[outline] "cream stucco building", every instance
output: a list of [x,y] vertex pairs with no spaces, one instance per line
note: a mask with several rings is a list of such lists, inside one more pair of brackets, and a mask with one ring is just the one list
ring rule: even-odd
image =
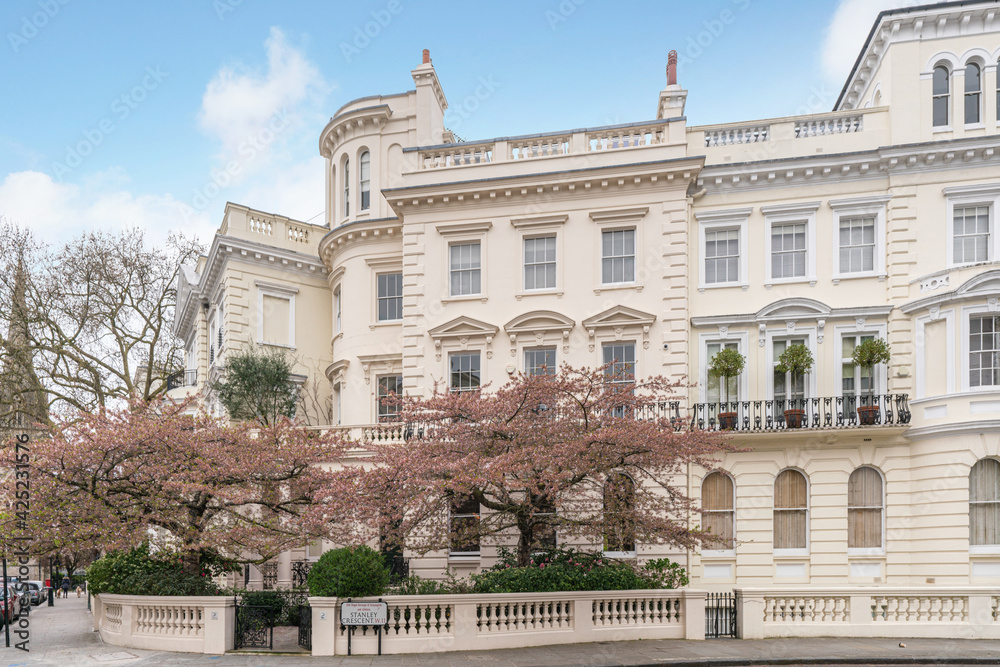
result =
[[[401,440],[404,434],[377,399],[388,391],[427,392],[439,381],[461,390],[504,381],[508,372],[562,364],[597,366],[615,358],[641,375],[689,376],[696,384],[679,411],[713,429],[726,391],[706,371],[708,359],[725,346],[746,355],[747,370],[730,386],[739,420],[733,438],[747,450],[722,457],[721,472],[692,471],[688,484],[707,512],[701,521],[733,535],[731,550],[669,554],[687,565],[698,586],[810,584],[999,584],[1000,576],[1000,243],[996,237],[1000,187],[997,60],[1000,56],[1000,2],[947,3],[882,12],[831,112],[708,126],[689,125],[684,113],[687,94],[668,65],[668,84],[650,104],[652,121],[459,143],[443,125],[448,102],[427,52],[413,73],[414,91],[356,99],[339,109],[318,137],[326,164],[326,220],[318,226],[230,204],[207,257],[181,278],[176,333],[188,342],[188,368],[174,393],[193,391],[214,376],[226,352],[244,343],[285,346],[299,359],[298,372],[311,397],[305,411],[310,422]],[[449,566],[464,570],[490,564],[491,551],[442,553],[411,560],[411,569],[433,577]],[[886,338],[893,358],[871,378],[849,363],[853,346],[867,337]],[[792,342],[807,345],[817,362],[802,383],[775,371],[776,357]],[[317,556],[316,548],[284,555],[277,569],[278,585],[290,583],[292,561]],[[791,399],[807,411],[803,428],[786,428],[783,411]],[[877,404],[877,424],[860,425],[856,406]],[[638,544],[639,557],[664,553]]]

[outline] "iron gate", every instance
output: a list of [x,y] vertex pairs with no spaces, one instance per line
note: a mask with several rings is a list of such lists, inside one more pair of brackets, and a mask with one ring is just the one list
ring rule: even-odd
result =
[[312,614],[310,605],[299,605],[298,626],[298,644],[301,648],[311,651],[312,647]]
[[237,599],[236,610],[235,637],[235,649],[248,648],[260,648],[273,649],[274,608],[269,606],[243,605]]
[[737,635],[737,621],[736,592],[729,593],[708,593],[706,598],[705,615],[705,639],[730,637],[735,639]]

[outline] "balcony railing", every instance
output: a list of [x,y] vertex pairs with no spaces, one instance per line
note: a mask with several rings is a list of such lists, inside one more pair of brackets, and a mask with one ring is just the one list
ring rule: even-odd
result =
[[869,396],[816,397],[812,398],[742,401],[695,404],[692,409],[692,427],[707,430],[731,430],[739,432],[754,432],[805,429],[830,429],[896,425],[907,425],[912,417],[907,402],[908,394],[885,394]]
[[168,391],[179,388],[196,386],[197,382],[197,369],[188,369],[175,372],[168,377],[166,382]]

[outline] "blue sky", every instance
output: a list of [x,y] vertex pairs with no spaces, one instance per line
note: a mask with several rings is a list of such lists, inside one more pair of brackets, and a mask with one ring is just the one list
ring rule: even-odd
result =
[[[322,221],[323,173],[317,146],[319,132],[339,106],[357,97],[412,89],[410,70],[419,64],[422,48],[429,49],[451,107],[445,123],[466,140],[645,120],[654,117],[669,49],[680,53],[679,81],[689,92],[687,114],[689,126],[830,110],[878,9],[905,4],[900,0],[733,0],[614,2],[607,0],[508,0],[504,2],[431,2],[427,0],[386,0],[345,2],[237,0],[5,0],[0,6],[0,86],[10,94],[0,112],[0,215],[31,228],[43,239],[56,242],[82,229],[139,225],[161,240],[173,228],[209,240],[228,200],[306,220]],[[235,160],[240,172],[232,177],[219,175]]]

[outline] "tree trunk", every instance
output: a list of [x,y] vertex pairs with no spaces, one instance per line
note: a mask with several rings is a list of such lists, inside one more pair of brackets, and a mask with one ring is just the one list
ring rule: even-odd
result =
[[517,556],[517,563],[518,567],[526,567],[530,566],[531,547],[532,542],[531,538],[533,530],[532,526],[526,525],[518,522],[519,538]]
[[181,561],[184,572],[188,574],[199,575],[201,571],[200,564],[200,552],[196,550],[190,550],[182,552]]

